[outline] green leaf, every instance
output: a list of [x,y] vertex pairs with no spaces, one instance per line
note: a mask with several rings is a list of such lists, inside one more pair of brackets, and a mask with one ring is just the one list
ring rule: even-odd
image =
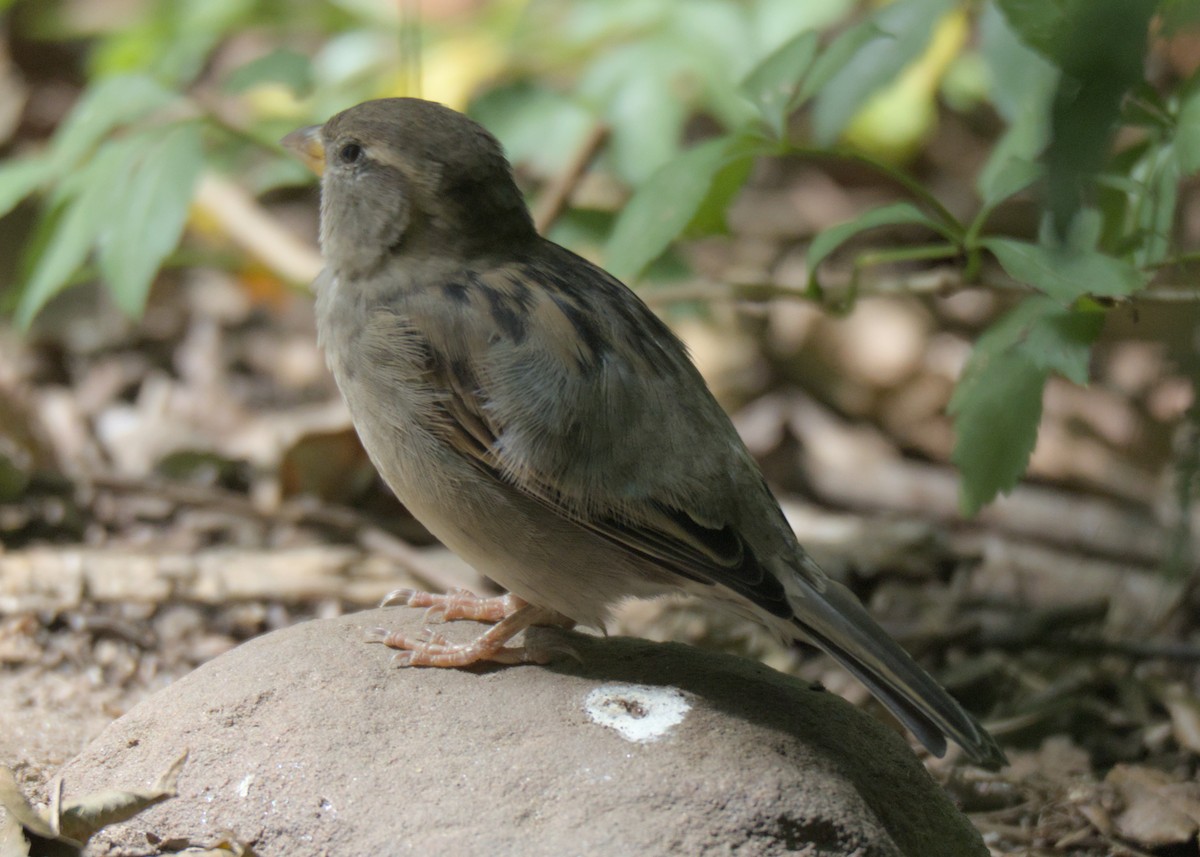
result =
[[565,170],[588,134],[599,122],[597,116],[566,95],[528,82],[520,82],[489,89],[470,103],[469,115],[481,123],[499,139],[512,162],[530,168],[539,176],[555,175]]
[[984,7],[979,23],[979,51],[991,78],[990,98],[998,113],[1010,124],[1016,124],[1025,114],[1032,113],[1040,118],[1042,127],[1048,125],[1050,113],[1050,100],[1061,73],[1057,67],[1043,56],[1025,44],[994,4],[989,3]]
[[189,122],[174,127],[139,154],[136,167],[99,242],[99,265],[119,307],[132,318],[142,313],[151,282],[164,260],[179,242],[203,162],[203,156],[199,125]]
[[1070,4],[1067,28],[1051,46],[1054,60],[1063,70],[1051,111],[1051,139],[1044,155],[1047,178],[1044,201],[1059,234],[1063,233],[1076,213],[1089,199],[1097,176],[1110,156],[1113,137],[1121,119],[1121,104],[1130,90],[1144,80],[1145,53],[1150,40],[1148,31],[1155,4],[1149,0],[1125,0],[1116,3],[1087,1]]
[[[1070,253],[1087,253],[1096,249],[1103,230],[1103,217],[1097,209],[1088,207],[1078,211],[1069,224],[1063,245],[1064,249]],[[1044,246],[1056,247],[1052,225],[1049,217],[1042,221],[1039,238]]]
[[790,113],[796,108],[801,84],[815,57],[819,38],[817,33],[810,30],[799,34],[772,53],[757,66],[742,82],[741,90],[757,107],[761,116],[776,137],[783,137]]
[[749,134],[736,135],[731,139],[726,152],[726,160],[713,177],[708,191],[682,233],[686,238],[728,233],[727,212],[734,198],[744,185],[754,165],[754,159],[766,149],[767,145],[762,138]]
[[1096,304],[1088,302],[1086,306],[1065,311],[1060,308],[1041,317],[1037,323],[1031,325],[1026,337],[1025,350],[1039,366],[1056,372],[1079,386],[1086,386],[1090,379],[1090,367],[1091,347],[1102,331],[1106,315]]
[[1034,445],[1041,412],[1042,389],[1050,372],[1056,372],[1081,385],[1088,382],[1090,350],[1102,328],[1106,314],[1096,306],[1085,302],[1068,310],[1051,298],[1035,295],[995,322],[978,340],[947,409],[955,418],[956,442],[953,459],[962,472],[961,504],[965,514],[972,515],[999,493],[1011,490],[1023,473]]
[[956,441],[952,459],[961,471],[960,507],[964,515],[971,516],[1001,493],[1011,491],[1024,472],[1035,443],[1042,409],[1042,393],[1048,373],[1019,351],[1010,351],[997,355],[980,354],[978,346],[947,408],[954,417]]
[[1113,3],[1090,0],[997,0],[1008,22],[1024,42],[1062,69],[1050,110],[1050,139],[1044,153],[1046,176],[1044,199],[1059,235],[1063,233],[1077,212],[1092,195],[1092,189],[1112,150],[1112,139],[1121,118],[1121,106],[1129,90],[1144,82],[1144,56],[1149,39],[1147,30],[1157,5],[1149,0],[1125,0]]
[[[977,188],[984,206],[990,210],[1008,198],[1024,190],[1044,176],[1044,171],[1038,163],[1018,156],[1011,156],[1004,145],[1005,140],[1013,139],[1011,135],[1013,128],[993,150],[993,154],[980,172],[977,182]],[[1015,142],[1014,147],[1022,145]]]
[[1051,60],[1055,60],[1057,52],[1070,33],[1071,21],[1077,18],[1083,5],[1095,0],[995,0],[1012,29],[1018,33],[1023,42]]
[[234,34],[251,32],[281,15],[288,19],[281,25],[294,34],[304,27],[298,21],[314,3],[274,7],[277,11],[268,12],[264,4],[250,0],[206,0],[202,2],[154,3],[142,8],[140,14],[130,16],[118,26],[106,27],[103,38],[90,43],[89,65],[93,75],[138,71],[147,73],[182,91],[188,87],[210,62],[217,44]]
[[9,213],[22,201],[55,175],[54,167],[47,158],[40,156],[31,156],[12,160],[0,165],[0,218]]
[[[752,157],[741,138],[723,136],[698,145],[664,165],[640,187],[620,215],[606,249],[607,264],[614,275],[623,279],[634,278],[666,249],[697,217],[713,190],[722,171],[740,161],[748,162]],[[721,193],[729,193],[727,185]]]
[[151,78],[139,75],[120,75],[103,79],[89,87],[55,134],[50,156],[56,172],[64,173],[72,168],[96,143],[113,129],[138,119],[172,102],[177,97]]
[[1061,73],[1055,66],[1023,43],[994,5],[989,4],[984,9],[980,22],[980,54],[986,64],[991,80],[991,100],[1002,117],[1009,123],[1009,127],[992,149],[987,161],[976,177],[976,190],[988,211],[1041,176],[1042,170],[1036,162],[1049,140],[1050,100]]
[[839,34],[816,58],[798,93],[798,101],[802,103],[806,102],[829,83],[830,79],[839,72],[868,44],[877,39],[885,39],[891,37],[881,31],[873,18],[867,18]]
[[1142,187],[1133,195],[1135,232],[1132,237],[1138,242],[1132,260],[1144,267],[1151,267],[1164,261],[1171,254],[1173,230],[1177,214],[1177,201],[1182,178],[1178,157],[1171,147],[1152,147],[1133,174],[1142,180]]
[[752,33],[749,37],[769,51],[775,50],[794,35],[804,31],[831,32],[855,9],[856,0],[807,0],[799,3],[794,0],[757,0],[752,6],[746,7],[751,19]]
[[694,81],[694,52],[664,36],[658,39],[633,41],[606,52],[582,74],[575,92],[583,102],[603,106],[602,118],[611,129],[605,156],[620,177],[636,187],[649,180],[655,171],[679,156],[679,140],[691,107],[672,82],[681,80]]
[[1057,248],[1015,239],[991,237],[981,240],[981,246],[992,253],[1009,276],[1038,290],[1066,305],[1084,295],[1113,296],[1129,295],[1141,288],[1144,282],[1143,274],[1129,263],[1093,250],[1064,247]]
[[[1174,124],[1171,102],[1147,80],[1143,78],[1135,81],[1121,105],[1120,120],[1121,124],[1147,130],[1152,133],[1172,130]],[[1183,95],[1186,85],[1175,90],[1174,95]],[[1126,151],[1126,147],[1122,147],[1122,152]]]
[[1200,23],[1200,5],[1193,0],[1160,0],[1159,9],[1161,20],[1162,33],[1166,36],[1172,36],[1182,30],[1193,27]]
[[870,210],[852,220],[838,224],[823,231],[814,238],[807,251],[807,265],[809,272],[808,289],[815,294],[821,289],[818,277],[818,269],[821,263],[836,250],[852,238],[865,231],[881,227],[912,224],[924,226],[945,235],[944,227],[910,202],[900,202]]
[[874,93],[895,80],[896,76],[925,50],[933,33],[931,22],[937,21],[953,8],[955,0],[895,0],[875,12],[869,20],[877,29],[878,35],[862,43],[857,51],[821,87],[817,95],[813,115],[813,132],[818,144],[827,145],[835,141],[860,108]]
[[224,85],[225,90],[234,93],[239,93],[264,83],[280,83],[287,87],[295,94],[302,97],[311,92],[313,85],[313,72],[311,59],[304,54],[287,48],[279,48],[233,70],[226,79]]
[[1185,176],[1200,170],[1200,86],[1195,86],[1182,102],[1179,109],[1175,142],[1175,148],[1180,169]]
[[1059,373],[1079,385],[1086,385],[1089,379],[1090,348],[1103,327],[1105,313],[1094,304],[1086,302],[1076,308],[1065,308],[1052,298],[1032,295],[996,321],[980,336],[975,349],[993,355],[998,355],[1010,349],[1018,349],[1039,368]]
[[18,303],[16,318],[20,325],[27,326],[34,316],[68,281],[84,263],[100,234],[114,214],[130,177],[139,148],[146,145],[141,136],[106,142],[98,149],[94,158],[74,175],[71,185],[78,190],[66,196],[51,216],[54,220],[51,233],[40,247],[40,255],[35,259],[32,271]]

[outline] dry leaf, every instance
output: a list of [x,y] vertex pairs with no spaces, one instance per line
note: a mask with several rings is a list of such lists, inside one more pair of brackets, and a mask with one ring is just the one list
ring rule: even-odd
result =
[[25,837],[23,827],[12,815],[6,812],[0,818],[0,857],[29,857],[29,844]]
[[1112,820],[1106,809],[1098,803],[1083,803],[1076,807],[1080,814],[1101,834],[1106,837],[1111,837],[1115,831]]
[[1114,818],[1116,830],[1123,837],[1148,847],[1156,847],[1187,842],[1200,830],[1200,783],[1179,781],[1167,773],[1142,766],[1118,765],[1106,776],[1106,781],[1118,788],[1126,808]]
[[51,825],[29,802],[21,790],[13,774],[8,768],[0,766],[0,804],[6,812],[9,819],[14,821],[25,829],[41,837],[49,839],[57,838]]
[[55,857],[79,854],[87,840],[102,828],[128,819],[150,806],[175,795],[178,776],[188,756],[187,750],[161,775],[151,790],[135,792],[110,789],[96,792],[60,808],[61,780],[52,788],[54,799],[49,810],[40,812],[33,807],[21,791],[11,771],[0,765],[0,805],[6,812],[6,821],[0,828],[0,857]]
[[95,792],[65,806],[59,820],[60,829],[67,835],[85,842],[101,828],[127,820],[149,807],[175,795],[178,776],[188,757],[188,752],[184,751],[160,777],[153,787],[146,791],[131,791],[108,789]]
[[1172,733],[1179,746],[1194,753],[1200,753],[1200,701],[1181,684],[1175,683],[1163,689],[1159,695],[1171,718]]

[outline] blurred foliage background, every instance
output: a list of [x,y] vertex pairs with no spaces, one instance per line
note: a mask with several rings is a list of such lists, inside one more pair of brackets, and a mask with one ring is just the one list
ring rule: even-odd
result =
[[[716,306],[808,302],[829,314],[853,317],[860,295],[944,296],[983,288],[999,295],[972,319],[974,345],[946,402],[956,433],[951,457],[961,472],[960,508],[970,515],[1018,483],[1035,446],[1047,380],[1057,376],[1084,386],[1094,377],[1093,343],[1140,313],[1173,319],[1162,331],[1146,324],[1134,337],[1160,340],[1169,366],[1194,384],[1168,420],[1179,427],[1166,502],[1177,522],[1189,522],[1196,490],[1197,260],[1200,232],[1193,177],[1200,166],[1200,30],[1196,4],[1177,0],[1092,3],[1087,0],[893,0],[884,4],[841,0],[410,0],[214,0],[195,4],[166,0],[8,0],[1,57],[0,271],[4,310],[24,328],[57,296],[96,281],[129,318],[140,318],[161,272],[202,265],[234,272],[252,289],[305,284],[319,265],[309,248],[275,223],[270,206],[314,181],[277,146],[281,135],[367,98],[418,94],[469,112],[503,141],[549,234],[633,283],[662,310],[686,318]],[[774,260],[749,266],[732,262],[729,214],[747,197],[800,165],[843,185],[875,185],[869,204],[831,205],[827,216],[775,225]]]
[[[368,98],[417,94],[468,112],[500,137],[542,230],[622,277],[677,330],[763,468],[804,545],[995,732],[1017,764],[994,782],[957,776],[952,758],[940,772],[999,854],[1195,853],[1200,744],[1200,503],[1200,4],[1192,0],[210,0],[0,0],[0,694],[0,720],[54,732],[35,753],[19,728],[0,730],[0,759],[31,760],[40,781],[137,695],[249,637],[306,617],[374,604],[395,586],[486,589],[488,584],[441,550],[383,487],[358,443],[316,344],[308,285],[319,270],[315,178],[279,148],[281,136]],[[819,659],[682,604],[625,604],[610,631],[703,643],[751,655],[861,702],[865,692]]]

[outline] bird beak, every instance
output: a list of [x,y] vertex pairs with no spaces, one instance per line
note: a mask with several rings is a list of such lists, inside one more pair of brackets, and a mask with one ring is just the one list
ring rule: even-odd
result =
[[322,175],[325,164],[325,158],[324,147],[320,137],[321,126],[316,125],[296,130],[284,137],[281,141],[281,145],[290,151],[317,175]]

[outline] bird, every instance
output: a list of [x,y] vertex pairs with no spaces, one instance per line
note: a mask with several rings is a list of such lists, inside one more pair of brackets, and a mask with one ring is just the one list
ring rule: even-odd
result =
[[486,599],[461,591],[440,595],[403,590],[389,597],[446,619],[474,619],[494,624],[472,642],[452,643],[439,633],[410,636],[381,629],[376,639],[397,650],[402,665],[453,668],[484,662],[545,662],[546,654],[511,641],[532,624],[604,628],[614,607],[625,601],[685,592],[720,603],[786,639],[815,644],[852,673],[932,754],[943,756],[950,738],[978,765],[995,768],[1007,762],[994,738],[882,629],[848,588],[828,577],[801,546],[756,463],[674,332],[631,290],[608,272],[537,233],[502,146],[482,125],[447,106],[413,97],[366,101],[285,137],[281,143],[320,175],[320,246],[325,266],[314,284],[318,341],[368,456],[401,502],[441,542],[508,592]]

